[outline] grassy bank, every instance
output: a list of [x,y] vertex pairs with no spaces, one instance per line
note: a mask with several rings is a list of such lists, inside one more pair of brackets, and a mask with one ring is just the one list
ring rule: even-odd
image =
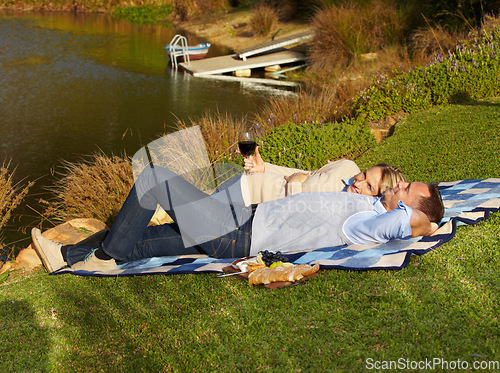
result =
[[[410,360],[415,361],[438,358],[448,361],[466,361],[471,369],[473,362],[500,361],[498,317],[499,313],[500,213],[477,225],[460,228],[452,241],[421,257],[413,257],[408,267],[401,271],[374,271],[368,272],[324,271],[304,285],[273,291],[252,288],[236,278],[216,279],[214,275],[149,276],[129,278],[89,278],[73,276],[49,276],[43,269],[27,276],[14,272],[0,284],[0,340],[0,371],[55,371],[60,372],[135,371],[366,371],[366,361]],[[500,153],[500,100],[475,101],[470,98],[466,105],[441,106],[413,114],[398,124],[394,135],[355,160],[361,168],[380,162],[387,162],[401,167],[410,180],[441,181],[475,178],[499,177]],[[311,106],[319,101],[310,96]],[[292,115],[298,110],[282,110]]]
[[[14,272],[0,287],[0,313],[3,322],[0,331],[0,371],[53,371],[64,372],[125,371],[129,372],[146,371],[365,371],[367,359],[378,361],[403,359],[413,361],[438,358],[448,361],[467,361],[471,368],[474,361],[500,360],[498,317],[499,313],[500,217],[498,213],[476,226],[460,227],[452,241],[421,257],[413,257],[408,267],[401,271],[381,271],[355,272],[328,270],[301,286],[271,291],[252,288],[236,278],[215,279],[213,275],[150,276],[127,278],[89,278],[66,275],[49,277],[44,269],[20,278]],[[361,167],[385,161],[401,166],[412,180],[455,180],[465,178],[497,177],[500,163],[500,99],[437,108],[409,116],[397,129],[395,134],[358,160]]]

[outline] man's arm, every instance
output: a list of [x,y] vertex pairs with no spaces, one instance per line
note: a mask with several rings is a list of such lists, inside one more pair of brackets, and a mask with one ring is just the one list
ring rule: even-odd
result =
[[348,238],[354,243],[362,244],[371,243],[383,243],[392,239],[423,236],[433,234],[438,227],[436,223],[431,223],[423,212],[417,210],[405,205],[400,201],[397,208],[380,214],[370,213],[361,213],[354,215],[347,220],[344,225],[344,231]]
[[405,206],[383,213],[369,212],[359,213],[348,218],[343,227],[344,232],[351,242],[357,244],[384,243],[397,238],[409,238],[412,234],[410,223],[411,211],[410,207]]
[[410,218],[410,224],[412,232],[412,237],[424,236],[428,236],[434,233],[438,229],[438,225],[434,222],[430,222],[428,218],[422,211],[413,208],[412,214]]

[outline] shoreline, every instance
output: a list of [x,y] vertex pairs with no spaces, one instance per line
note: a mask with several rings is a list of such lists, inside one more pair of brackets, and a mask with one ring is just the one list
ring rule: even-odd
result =
[[[295,21],[285,22],[277,21],[269,35],[265,36],[254,35],[248,24],[252,14],[250,10],[235,9],[213,14],[209,14],[186,21],[174,21],[171,16],[164,20],[160,20],[155,24],[150,26],[159,27],[163,27],[167,24],[201,38],[205,38],[208,42],[228,48],[234,51],[270,41],[273,37],[280,38],[307,31],[312,29],[307,23]],[[108,14],[112,16],[112,11],[101,9],[93,11],[88,11],[71,8],[51,9],[41,8],[37,8],[28,4],[21,3],[22,5],[15,8],[0,6],[0,11],[27,12],[47,13],[56,12]]]
[[174,26],[179,28],[199,37],[206,38],[209,42],[229,48],[234,51],[270,41],[273,37],[280,38],[299,33],[312,30],[308,24],[299,22],[283,22],[277,21],[269,35],[265,36],[257,36],[253,34],[248,24],[252,13],[248,10],[233,10],[227,12],[215,15],[209,15],[188,21],[180,22],[172,22]]

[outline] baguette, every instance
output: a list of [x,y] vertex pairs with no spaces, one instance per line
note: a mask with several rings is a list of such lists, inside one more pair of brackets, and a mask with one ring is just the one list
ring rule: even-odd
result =
[[248,269],[247,271],[249,274],[253,272],[258,269],[266,267],[264,263],[256,263],[254,264],[248,264]]
[[250,285],[267,284],[274,282],[293,282],[301,280],[304,277],[311,275],[319,270],[319,263],[312,266],[305,264],[300,264],[287,267],[283,266],[277,266],[271,269],[267,267],[260,268],[249,274],[248,280]]

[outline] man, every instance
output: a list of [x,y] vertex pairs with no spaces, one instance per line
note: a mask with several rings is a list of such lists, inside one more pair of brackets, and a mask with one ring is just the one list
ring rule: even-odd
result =
[[380,199],[364,195],[338,192],[334,193],[304,193],[259,205],[253,223],[251,255],[270,247],[274,250],[289,251],[353,244],[382,243],[397,238],[415,237],[432,234],[438,228],[438,224],[443,217],[444,209],[437,185],[432,184],[400,182],[396,188],[386,191]]
[[[73,246],[65,246],[43,238],[39,229],[33,229],[32,235],[35,246],[49,272],[70,265],[73,269],[89,271],[117,269],[115,260],[129,261],[158,256],[204,253],[217,258],[230,258],[256,254],[259,250],[290,251],[358,243],[386,242],[391,239],[433,234],[445,211],[436,185],[400,182],[396,188],[388,191],[380,199],[360,194],[337,192],[307,192],[257,205],[245,206],[239,185],[232,194],[225,190],[217,195],[207,195],[168,169],[154,166],[145,169],[138,178],[109,232],[102,242],[89,244],[87,240]],[[152,227],[147,226],[158,203],[162,206],[176,223]]]

